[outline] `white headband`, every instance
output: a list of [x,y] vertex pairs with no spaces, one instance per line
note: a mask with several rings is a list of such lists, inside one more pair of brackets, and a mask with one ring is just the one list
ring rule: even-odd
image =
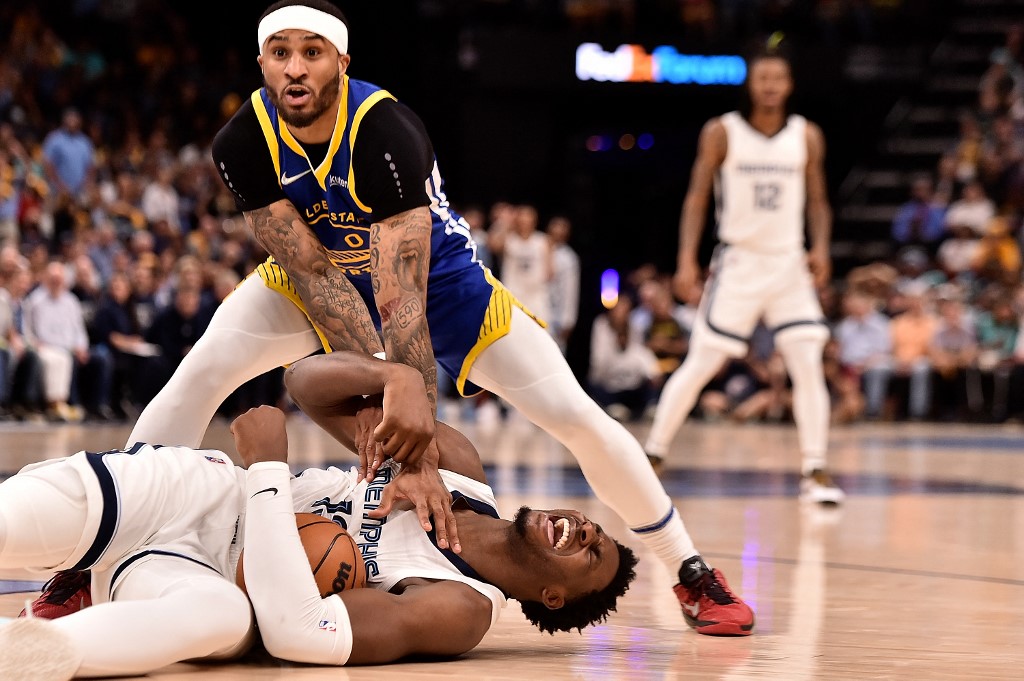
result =
[[262,19],[258,28],[259,49],[262,53],[264,42],[274,34],[284,30],[293,29],[306,30],[319,35],[333,44],[341,54],[346,54],[348,46],[348,30],[345,24],[335,16],[310,7],[299,5],[293,5],[279,8]]

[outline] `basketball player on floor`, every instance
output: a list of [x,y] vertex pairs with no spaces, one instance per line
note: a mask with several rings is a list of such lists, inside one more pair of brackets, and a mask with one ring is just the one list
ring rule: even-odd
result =
[[[373,480],[357,481],[358,470],[311,469],[293,478],[287,464],[286,416],[280,410],[264,405],[238,417],[231,427],[245,471],[219,451],[137,445],[127,452],[85,453],[31,465],[0,485],[0,576],[13,570],[91,567],[96,605],[53,621],[34,618],[0,622],[0,679],[64,680],[74,676],[135,676],[184,660],[233,658],[246,650],[254,634],[250,603],[233,578],[244,545],[244,581],[263,643],[270,654],[289,661],[328,665],[386,663],[411,655],[454,656],[476,647],[510,598],[518,600],[527,618],[544,632],[571,631],[604,621],[633,578],[636,557],[578,511],[520,509],[514,521],[500,520],[477,453],[465,437],[443,424],[437,424],[440,474],[456,501],[444,512],[458,516],[463,535],[460,555],[438,546],[426,514],[394,504],[390,489],[391,465],[381,468]],[[312,418],[350,446],[356,434],[355,413],[367,403],[362,394],[380,396],[391,409],[408,408],[410,395],[424,395],[422,378],[413,368],[355,353],[312,356],[289,367],[287,389]],[[366,560],[367,587],[321,597],[296,527],[295,512],[319,514],[347,528]]]
[[[684,363],[671,375],[661,394],[645,449],[655,467],[662,465],[673,437],[695,405],[702,389],[730,357],[744,357],[752,331],[761,318],[774,332],[774,342],[782,356],[793,385],[793,409],[802,457],[802,490],[812,501],[837,505],[845,496],[826,470],[830,408],[823,368],[823,350],[829,334],[815,289],[829,282],[831,217],[823,168],[825,145],[820,128],[799,115],[787,114],[787,102],[793,87],[790,64],[778,51],[766,51],[751,59],[748,68],[749,111],[734,111],[708,121],[703,128],[682,213],[677,272],[673,281],[676,294],[683,298],[699,277],[698,248],[713,183],[717,183],[719,245],[715,254]],[[810,235],[810,251],[804,251],[804,213]]]
[[[207,330],[160,393],[142,413],[129,441],[198,447],[218,406],[235,387],[258,375],[316,352],[324,342],[338,349],[385,350],[388,358],[420,370],[432,403],[436,403],[436,365],[441,365],[465,395],[480,386],[501,398],[572,451],[594,493],[623,520],[680,581],[673,589],[687,623],[703,634],[747,635],[753,630],[754,612],[730,590],[721,571],[707,567],[636,439],[586,395],[552,337],[476,259],[467,224],[450,209],[429,137],[418,117],[385,89],[349,77],[348,30],[343,14],[326,0],[284,0],[268,7],[258,26],[259,62],[265,82],[218,134],[213,145],[214,160],[260,244],[273,256],[221,303]],[[386,453],[411,464],[425,447],[399,445],[408,438],[383,435]],[[42,599],[65,602],[66,577],[61,576]],[[428,409],[426,438],[430,442],[433,419]],[[374,327],[380,323],[384,349]]]

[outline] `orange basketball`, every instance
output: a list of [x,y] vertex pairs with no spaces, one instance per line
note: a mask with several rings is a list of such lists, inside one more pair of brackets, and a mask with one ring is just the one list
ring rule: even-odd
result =
[[[355,540],[339,525],[316,514],[298,513],[295,520],[305,552],[322,598],[346,590],[365,587],[366,578],[366,568]],[[236,569],[236,583],[245,591],[243,575],[243,550]]]

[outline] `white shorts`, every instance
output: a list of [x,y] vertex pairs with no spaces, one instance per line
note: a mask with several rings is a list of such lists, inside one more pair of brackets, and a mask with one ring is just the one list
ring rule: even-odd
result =
[[748,340],[760,319],[775,333],[777,341],[781,335],[794,336],[806,333],[818,337],[827,337],[827,329],[818,297],[802,250],[777,254],[764,253],[723,245],[716,252],[692,334],[691,343],[705,343],[739,358],[746,353]]
[[[25,467],[18,475],[44,478],[56,485],[80,485],[85,490],[84,527],[81,540],[65,562],[56,568],[62,570],[93,570],[93,602],[106,602],[117,583],[135,566],[155,556],[173,556],[201,565],[232,580],[241,548],[241,520],[244,513],[244,472],[220,451],[172,447],[154,447],[139,444],[127,451],[96,453],[80,452],[68,458],[45,461]],[[70,467],[77,475],[67,475]]]

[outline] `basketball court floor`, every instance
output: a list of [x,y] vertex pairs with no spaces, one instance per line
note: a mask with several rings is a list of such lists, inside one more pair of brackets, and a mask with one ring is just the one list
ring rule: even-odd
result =
[[[840,509],[812,508],[798,498],[798,459],[795,430],[789,425],[686,424],[677,438],[663,479],[700,551],[758,613],[755,634],[741,639],[699,636],[686,627],[670,588],[674,578],[628,533],[620,520],[595,499],[568,452],[516,414],[494,427],[479,428],[448,408],[442,415],[469,435],[480,449],[503,516],[508,517],[521,505],[579,508],[639,553],[638,578],[606,624],[575,634],[542,635],[527,623],[513,600],[479,647],[456,660],[344,669],[285,665],[261,656],[226,666],[176,664],[150,676],[161,681],[267,679],[290,681],[438,678],[515,679],[1021,679],[1024,670],[1024,427],[936,424],[861,424],[832,430],[831,465],[849,497]],[[122,447],[129,430],[124,426],[60,426],[5,424],[0,427],[0,477],[38,459]],[[294,467],[351,464],[353,457],[299,415],[288,425]],[[0,615],[13,616],[35,592],[10,593],[20,585],[7,583],[0,599]],[[235,454],[226,422],[212,425],[204,444]],[[649,425],[630,426],[642,439]]]

